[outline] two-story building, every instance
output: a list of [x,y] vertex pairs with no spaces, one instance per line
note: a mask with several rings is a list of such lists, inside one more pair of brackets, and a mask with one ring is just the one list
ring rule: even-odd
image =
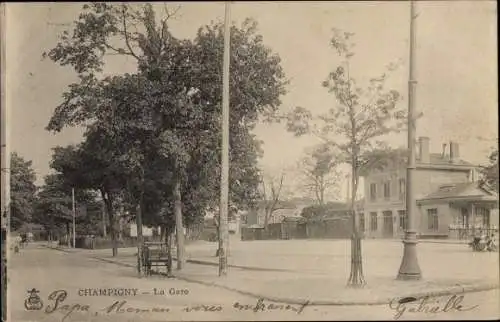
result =
[[[462,229],[468,231],[473,229],[498,228],[498,194],[478,181],[477,167],[466,161],[460,159],[458,143],[452,142],[448,145],[443,143],[443,153],[429,153],[429,137],[420,137],[418,143],[419,148],[416,160],[416,168],[413,182],[417,209],[416,227],[420,237],[457,237],[454,231]],[[401,158],[397,158],[387,163],[383,169],[375,169],[363,174],[365,199],[364,209],[360,216],[360,227],[366,238],[386,238],[403,237],[407,222],[406,207],[406,159],[402,153]]]

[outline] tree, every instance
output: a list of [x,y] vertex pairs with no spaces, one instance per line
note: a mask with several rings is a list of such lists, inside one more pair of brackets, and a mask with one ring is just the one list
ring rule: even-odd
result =
[[26,223],[30,222],[32,216],[34,203],[36,199],[36,195],[37,189],[35,185],[36,175],[32,167],[32,161],[27,161],[23,158],[14,152],[11,155],[11,201],[10,205],[11,209],[10,226],[12,230],[16,230]]
[[488,158],[489,164],[481,167],[481,173],[485,182],[494,189],[498,192],[499,190],[499,176],[498,153],[498,148],[495,148],[490,154]]
[[264,229],[267,230],[268,228],[269,221],[275,211],[285,208],[280,204],[280,198],[282,198],[282,192],[284,177],[285,177],[283,172],[277,177],[267,176],[267,178],[262,177],[262,192],[264,208]]
[[345,210],[346,204],[342,202],[328,202],[321,205],[314,205],[303,208],[301,214],[302,218],[308,219],[319,218],[329,216],[334,216],[342,213],[339,211]]
[[[299,136],[309,133],[313,133],[323,140],[325,145],[333,149],[340,156],[339,160],[350,165],[351,169],[351,192],[350,209],[353,227],[351,239],[351,270],[348,282],[348,286],[360,286],[365,284],[362,265],[361,238],[359,232],[359,220],[355,206],[360,174],[363,170],[372,165],[383,153],[372,153],[383,145],[376,140],[387,134],[399,131],[404,127],[406,115],[404,110],[398,107],[397,103],[400,99],[399,93],[395,90],[385,90],[384,86],[388,73],[384,73],[381,77],[371,79],[367,88],[360,87],[351,75],[350,67],[354,55],[352,38],[354,34],[334,29],[334,34],[330,43],[341,59],[341,64],[333,71],[329,75],[322,85],[334,95],[337,103],[324,114],[316,117],[307,109],[298,107],[288,116],[287,128]],[[388,71],[394,70],[398,65],[392,64],[387,67]]]
[[335,157],[326,145],[322,144],[307,152],[307,156],[298,164],[303,177],[303,187],[306,193],[312,194],[319,205],[323,205],[325,202],[325,194],[329,194],[334,196],[338,196],[338,188],[340,176],[340,172],[336,169],[337,165],[337,161]]
[[[160,23],[156,24],[155,13],[151,5],[147,4],[138,8],[125,4],[112,4],[94,3],[86,6],[75,25],[72,37],[67,30],[63,34],[60,43],[45,55],[58,64],[72,66],[79,76],[80,82],[71,85],[64,95],[65,101],[58,106],[48,126],[48,130],[59,131],[65,126],[99,123],[101,131],[115,135],[117,129],[102,120],[117,120],[117,113],[125,122],[117,121],[120,133],[132,133],[126,138],[136,137],[131,141],[119,139],[128,146],[148,146],[157,151],[165,163],[164,170],[172,173],[172,195],[176,197],[173,205],[178,224],[178,238],[182,238],[182,188],[187,180],[187,170],[192,164],[193,155],[206,154],[203,166],[208,169],[204,181],[220,171],[219,141],[221,105],[221,91],[220,76],[222,64],[223,24],[214,24],[200,29],[194,41],[176,39],[168,30],[167,21],[173,14],[167,11]],[[233,155],[232,160],[243,160],[246,156],[241,150],[253,152],[247,155],[255,157],[256,141],[248,135],[261,114],[270,119],[279,106],[285,83],[279,57],[262,44],[262,37],[256,34],[256,23],[247,20],[241,28],[232,27],[233,48],[232,52],[231,93],[232,100],[231,123],[231,139],[243,139],[243,148]],[[101,72],[105,62],[104,56],[109,53],[128,56],[136,60],[138,68],[137,74],[98,79],[96,75]],[[252,184],[246,191],[256,187],[256,171],[247,167],[242,178],[249,178]],[[138,149],[134,163],[147,159],[145,151]],[[138,178],[143,176],[143,164],[134,168]],[[255,167],[253,159],[239,163]],[[230,141],[233,152],[240,142]],[[141,132],[129,131],[131,125]],[[129,157],[129,153],[122,152],[123,157]],[[177,255],[182,262],[182,253]],[[181,244],[177,251],[183,251]],[[245,185],[240,182],[240,190]]]
[[[68,246],[70,246],[71,225],[73,220],[73,209],[72,190],[73,186],[62,173],[54,173],[46,176],[44,185],[42,186],[38,195],[33,218],[34,222],[42,225],[51,237],[56,232],[64,228],[67,238]],[[76,223],[79,228],[80,233],[88,234],[92,232],[84,229],[82,225],[93,230],[96,228],[92,223],[92,216],[99,207],[94,194],[89,191],[81,189],[75,189],[76,217]]]
[[53,157],[51,163],[51,167],[62,175],[66,189],[76,188],[77,191],[84,191],[91,190],[99,192],[104,203],[107,215],[110,221],[110,233],[113,247],[112,248],[113,257],[117,255],[117,223],[115,214],[117,209],[117,202],[122,194],[125,180],[124,167],[116,161],[113,151],[110,151],[108,142],[105,138],[105,134],[88,131],[85,135],[86,140],[78,146],[55,147]]

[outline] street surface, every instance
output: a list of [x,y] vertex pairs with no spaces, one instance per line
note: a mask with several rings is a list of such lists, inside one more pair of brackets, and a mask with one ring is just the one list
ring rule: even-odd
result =
[[[419,311],[419,305],[410,303],[391,309],[388,305],[372,306],[306,306],[279,304],[265,301],[258,304],[258,312],[254,312],[258,299],[245,296],[218,288],[161,277],[151,277],[139,279],[133,269],[89,258],[78,253],[66,253],[41,247],[37,245],[30,245],[18,254],[12,254],[9,263],[9,297],[8,312],[13,322],[32,321],[62,321],[190,321],[207,320],[211,321],[244,320],[378,320],[393,319],[400,312],[399,320],[456,319],[499,319],[499,290],[477,293],[466,293],[461,303],[455,298],[451,299],[452,305],[448,304],[447,312],[442,312],[451,296],[428,300],[428,304],[421,304],[420,313],[411,311]],[[34,287],[39,291],[38,295],[43,302],[43,308],[39,310],[26,310],[25,300],[29,308],[36,307],[36,300],[26,301]],[[99,296],[90,296],[94,292],[106,292]],[[438,307],[432,310],[440,313],[425,313],[433,307]],[[60,291],[50,298],[51,292]],[[120,301],[126,301],[120,308]],[[129,295],[120,295],[127,291]],[[51,312],[57,302],[57,308]],[[170,296],[169,292],[178,293]]]

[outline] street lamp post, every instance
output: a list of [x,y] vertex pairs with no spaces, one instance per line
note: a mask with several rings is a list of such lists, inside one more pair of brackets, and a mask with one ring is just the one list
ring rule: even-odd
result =
[[7,267],[7,258],[10,254],[9,253],[10,240],[8,238],[10,231],[9,224],[10,226],[10,160],[11,156],[10,151],[10,132],[8,119],[10,115],[6,105],[5,92],[6,87],[5,85],[6,75],[5,70],[6,64],[5,55],[6,51],[5,42],[5,38],[6,31],[5,24],[6,12],[5,14],[6,4],[0,3],[0,35],[1,39],[0,44],[0,83],[1,133],[1,214],[2,248],[1,269],[2,285],[1,296],[2,320],[6,321],[10,321],[10,307],[7,313],[7,308],[9,303],[7,299],[7,276],[8,272]]
[[416,245],[417,247],[416,214],[417,210],[416,205],[413,180],[414,181],[416,150],[415,144],[416,120],[415,102],[416,96],[416,88],[417,82],[415,78],[415,55],[416,43],[415,22],[416,18],[414,1],[411,2],[410,37],[409,82],[408,124],[408,145],[409,151],[406,184],[406,209],[408,221],[404,241],[404,252],[401,264],[397,278],[399,280],[417,280],[421,279],[421,271],[418,262]]
[[223,276],[227,275],[227,260],[229,239],[228,228],[229,181],[229,80],[230,58],[230,3],[226,1],[225,6],[224,41],[223,72],[222,115],[222,151],[220,201],[219,240],[219,276]]

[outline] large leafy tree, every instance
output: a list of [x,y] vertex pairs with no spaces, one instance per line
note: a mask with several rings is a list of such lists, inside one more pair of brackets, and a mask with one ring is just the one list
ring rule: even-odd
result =
[[10,205],[11,209],[10,216],[10,226],[12,230],[16,230],[26,223],[30,222],[32,217],[34,204],[36,197],[37,188],[35,185],[36,175],[32,167],[32,161],[27,161],[17,153],[13,152],[11,155],[11,201]]
[[495,148],[490,154],[488,158],[488,164],[481,167],[481,172],[483,176],[483,180],[490,186],[498,192],[499,190],[499,176],[498,153],[498,148]]
[[386,90],[384,85],[389,73],[397,66],[393,64],[388,66],[388,71],[380,77],[371,79],[368,87],[363,87],[357,83],[351,73],[351,65],[355,54],[353,50],[354,44],[352,40],[354,34],[334,29],[334,34],[330,43],[338,55],[341,61],[338,67],[328,74],[328,78],[323,82],[323,86],[335,96],[335,104],[325,113],[321,115],[313,115],[307,108],[297,107],[288,117],[288,129],[298,135],[313,133],[323,140],[324,145],[335,152],[339,157],[340,162],[348,164],[351,169],[351,191],[350,209],[352,216],[353,229],[351,240],[351,270],[348,282],[349,286],[359,286],[365,284],[362,266],[361,239],[359,232],[359,219],[355,208],[360,174],[383,156],[382,144],[378,140],[387,134],[401,130],[405,123],[405,110],[396,104],[400,99],[399,93],[395,90]]
[[[160,157],[163,171],[171,174],[171,194],[174,199],[172,203],[178,230],[177,236],[181,239],[183,194],[213,198],[218,190],[216,177],[220,170],[220,146],[221,84],[223,33],[223,25],[215,24],[201,28],[193,41],[176,39],[169,31],[167,23],[172,14],[167,9],[159,23],[151,4],[140,5],[94,3],[85,5],[71,35],[67,30],[63,33],[59,44],[46,54],[55,63],[72,66],[79,76],[79,82],[70,85],[62,104],[58,106],[48,126],[48,130],[59,131],[65,126],[84,125],[91,127],[90,132],[109,138],[108,143],[113,146],[113,157],[105,160],[123,160],[131,180],[125,180],[125,186],[136,186],[134,199],[139,205],[145,190],[145,172],[147,161],[152,154]],[[284,93],[285,81],[278,56],[262,44],[262,37],[256,33],[256,23],[247,20],[241,28],[232,27],[231,88],[231,160],[235,166],[229,170],[233,178],[231,186],[239,197],[231,196],[241,202],[254,198],[258,180],[255,162],[259,152],[259,143],[249,134],[261,114],[270,120],[280,104],[279,96]],[[105,64],[107,54],[122,55],[135,59],[138,67],[136,74],[102,78],[97,77]],[[190,179],[198,183],[196,190],[186,192]],[[178,251],[182,250],[181,240],[178,240]],[[190,177],[194,170],[197,177]],[[205,208],[197,204],[196,209]]]
[[112,248],[113,256],[117,256],[117,230],[118,226],[116,212],[120,198],[123,194],[123,189],[126,179],[126,171],[123,165],[114,158],[113,151],[109,149],[108,140],[104,139],[103,133],[97,133],[90,131],[85,134],[86,140],[78,146],[56,147],[52,158],[51,167],[59,173],[62,177],[67,190],[72,188],[76,188],[80,191],[93,191],[98,192],[105,205],[106,212],[110,221],[110,233],[113,246]]
[[330,151],[329,147],[323,144],[321,144],[306,152],[306,155],[299,164],[299,169],[302,174],[303,180],[303,187],[306,193],[311,194],[318,205],[325,205],[325,200],[330,194],[330,197],[337,197],[340,180],[340,173],[337,168],[337,161],[334,154]]
[[[73,219],[73,205],[72,190],[75,186],[61,173],[46,175],[44,184],[40,189],[34,210],[33,221],[43,226],[50,236],[51,235],[65,229],[67,237],[71,235],[71,226]],[[99,204],[96,200],[95,195],[90,191],[82,189],[75,189],[76,232],[79,234],[91,234],[96,232],[97,226],[96,217],[99,210]],[[68,245],[71,240],[68,238]],[[58,151],[62,151],[59,147]]]

